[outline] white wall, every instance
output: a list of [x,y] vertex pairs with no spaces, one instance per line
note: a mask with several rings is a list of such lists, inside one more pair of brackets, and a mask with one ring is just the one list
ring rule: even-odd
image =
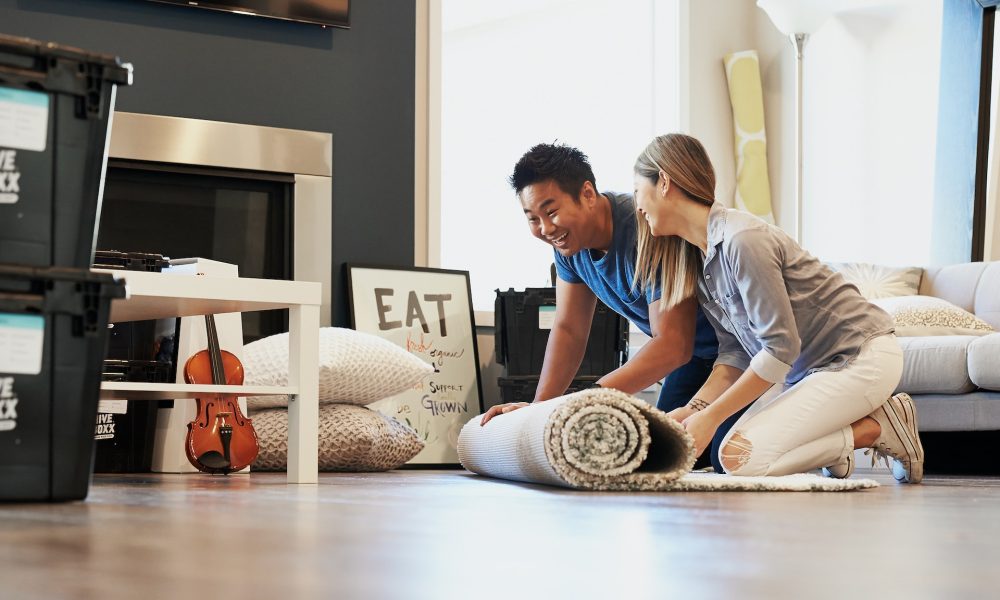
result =
[[912,0],[875,10],[858,11],[835,17],[816,33],[805,48],[803,150],[803,245],[823,260],[858,261],[897,265],[924,265],[929,264],[935,164],[942,0]]
[[791,176],[795,167],[794,154],[794,88],[795,66],[794,55],[790,42],[774,28],[765,13],[757,8],[755,0],[687,0],[689,48],[686,55],[686,68],[688,97],[681,104],[687,107],[684,131],[700,139],[706,147],[715,167],[717,179],[716,198],[728,206],[734,205],[735,183],[734,131],[723,58],[726,54],[743,50],[756,50],[760,61],[768,152],[768,166],[771,185],[772,207],[778,225],[791,232],[794,227],[794,182]]

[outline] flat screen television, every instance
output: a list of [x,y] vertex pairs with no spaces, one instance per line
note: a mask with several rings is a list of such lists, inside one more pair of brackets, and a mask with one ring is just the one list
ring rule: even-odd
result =
[[222,11],[316,24],[326,27],[330,26],[349,29],[349,0],[150,0],[156,2]]

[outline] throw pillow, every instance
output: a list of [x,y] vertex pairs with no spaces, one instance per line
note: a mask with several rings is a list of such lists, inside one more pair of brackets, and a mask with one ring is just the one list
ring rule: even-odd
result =
[[[364,405],[395,395],[409,388],[434,371],[433,366],[389,341],[370,334],[342,328],[326,327],[319,330],[319,401]],[[284,332],[245,345],[243,360],[245,375],[244,385],[281,386],[288,384],[288,334]],[[275,396],[249,396],[247,400],[249,409],[287,407],[287,395]]]
[[878,299],[870,301],[893,316],[896,327],[896,335],[902,337],[945,335],[986,335],[994,331],[990,325],[976,316],[945,300],[930,296],[905,296],[903,297]]
[[[344,404],[326,404],[319,407],[319,421],[318,460],[320,471],[382,471],[397,468],[411,459],[423,449],[424,443],[413,429],[390,417],[364,407]],[[288,409],[267,409],[253,414],[253,424],[258,436],[260,452],[251,467],[251,471],[287,471]]]
[[848,282],[855,285],[866,299],[872,299],[914,295],[918,293],[923,270],[919,267],[911,267],[901,268],[865,263],[827,263],[830,267],[841,273]]

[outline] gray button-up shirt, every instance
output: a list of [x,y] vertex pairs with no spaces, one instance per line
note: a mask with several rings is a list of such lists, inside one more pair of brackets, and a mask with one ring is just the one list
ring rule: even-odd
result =
[[720,347],[716,364],[725,364],[744,370],[751,368],[757,375],[770,382],[794,384],[813,371],[841,369],[851,362],[868,339],[893,332],[893,321],[889,315],[862,297],[857,288],[803,249],[781,230],[746,212],[727,208],[717,202],[711,208],[708,221],[708,241],[703,270],[698,287],[698,298],[717,333]]

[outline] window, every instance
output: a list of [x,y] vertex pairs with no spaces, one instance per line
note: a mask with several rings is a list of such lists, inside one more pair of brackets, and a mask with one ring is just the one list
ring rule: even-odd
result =
[[803,91],[803,246],[822,260],[924,266],[930,262],[938,111],[942,16],[941,0],[918,0],[894,5],[875,15],[859,12],[834,19],[809,41],[805,51]]
[[492,312],[497,289],[549,286],[552,249],[531,236],[518,201],[507,181],[517,160],[535,143],[556,141],[577,147],[589,155],[600,191],[631,192],[633,161],[654,135],[678,129],[677,0],[525,0],[500,2],[481,0],[441,0],[441,146],[440,267],[470,270],[474,309]]

